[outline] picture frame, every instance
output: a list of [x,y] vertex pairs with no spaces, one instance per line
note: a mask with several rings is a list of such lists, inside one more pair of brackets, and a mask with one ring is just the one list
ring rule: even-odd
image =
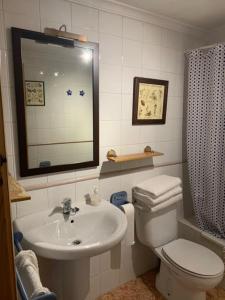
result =
[[166,120],[167,101],[168,93],[168,88],[169,82],[166,80],[155,79],[138,77],[134,77],[133,94],[133,109],[132,124],[135,125],[161,124],[165,124]]
[[45,90],[44,81],[25,80],[25,102],[26,106],[45,106]]

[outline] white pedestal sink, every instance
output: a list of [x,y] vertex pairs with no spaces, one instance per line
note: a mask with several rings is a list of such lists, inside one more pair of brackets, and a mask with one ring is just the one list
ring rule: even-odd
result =
[[125,214],[120,210],[108,202],[103,200],[98,206],[91,206],[83,203],[78,205],[79,211],[74,215],[64,216],[61,209],[43,211],[19,218],[14,221],[14,231],[19,231],[23,233],[23,247],[27,249],[32,249],[40,258],[40,268],[43,284],[47,286],[56,293],[58,300],[85,300],[90,290],[90,257],[97,255],[111,249],[119,243],[125,234],[127,226],[127,220]]
[[14,230],[19,231],[23,233],[23,244],[26,248],[31,249],[38,255],[47,258],[61,260],[71,260],[94,256],[108,250],[118,244],[125,234],[127,226],[127,220],[125,214],[107,201],[103,201],[97,206],[92,206],[85,204],[78,205],[79,211],[74,215],[66,216],[59,210],[55,210],[55,214],[52,210],[48,210],[32,214],[15,220],[14,223]]

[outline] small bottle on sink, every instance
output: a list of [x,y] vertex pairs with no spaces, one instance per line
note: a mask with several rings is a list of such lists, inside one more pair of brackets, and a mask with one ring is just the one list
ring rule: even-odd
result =
[[101,200],[100,195],[99,195],[97,187],[94,187],[93,190],[93,192],[90,196],[90,201],[91,199],[90,203],[91,205],[96,206],[100,204]]

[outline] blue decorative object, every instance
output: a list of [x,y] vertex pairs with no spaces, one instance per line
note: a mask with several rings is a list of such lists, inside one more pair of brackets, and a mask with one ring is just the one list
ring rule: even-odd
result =
[[84,90],[80,90],[79,94],[80,92],[80,96],[84,96],[85,94]]
[[66,90],[67,96],[71,96],[72,94],[72,90],[68,89],[67,92]]
[[113,193],[110,198],[110,202],[114,205],[120,208],[121,205],[129,203],[127,200],[127,192],[125,191],[120,191],[122,192]]
[[51,162],[49,161],[41,161],[39,164],[40,169],[41,168],[46,167],[50,167],[51,166]]

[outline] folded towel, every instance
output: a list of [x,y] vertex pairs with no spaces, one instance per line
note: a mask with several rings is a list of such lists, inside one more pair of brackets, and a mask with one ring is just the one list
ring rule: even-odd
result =
[[45,294],[50,292],[47,288],[43,287],[40,278],[37,258],[35,254],[32,250],[22,250],[16,255],[15,259],[15,263],[19,273],[22,281],[29,297],[31,299]]
[[181,185],[181,179],[179,178],[166,175],[160,175],[155,177],[154,177],[147,180],[141,183],[136,185],[135,190],[136,188],[136,191],[151,197],[154,198],[158,197],[176,187],[180,185]]
[[161,210],[162,209],[175,204],[183,199],[183,198],[182,194],[179,194],[175,196],[170,198],[168,201],[165,201],[157,205],[152,207],[148,205],[147,206],[145,202],[142,202],[142,206],[140,203],[136,202],[134,203],[134,207],[138,208],[138,209],[150,211],[151,213],[155,213]]
[[170,198],[168,201],[163,202],[156,206],[150,208],[150,209],[152,213],[156,213],[158,211],[162,209],[172,205],[182,200],[183,198],[182,194],[179,194],[175,196]]
[[174,188],[165,193],[160,196],[156,198],[154,198],[150,195],[143,194],[136,191],[136,188],[133,188],[133,195],[134,199],[136,199],[142,201],[146,203],[146,205],[152,206],[152,207],[157,205],[161,203],[170,199],[170,198],[182,193],[182,188],[179,186],[178,186]]

